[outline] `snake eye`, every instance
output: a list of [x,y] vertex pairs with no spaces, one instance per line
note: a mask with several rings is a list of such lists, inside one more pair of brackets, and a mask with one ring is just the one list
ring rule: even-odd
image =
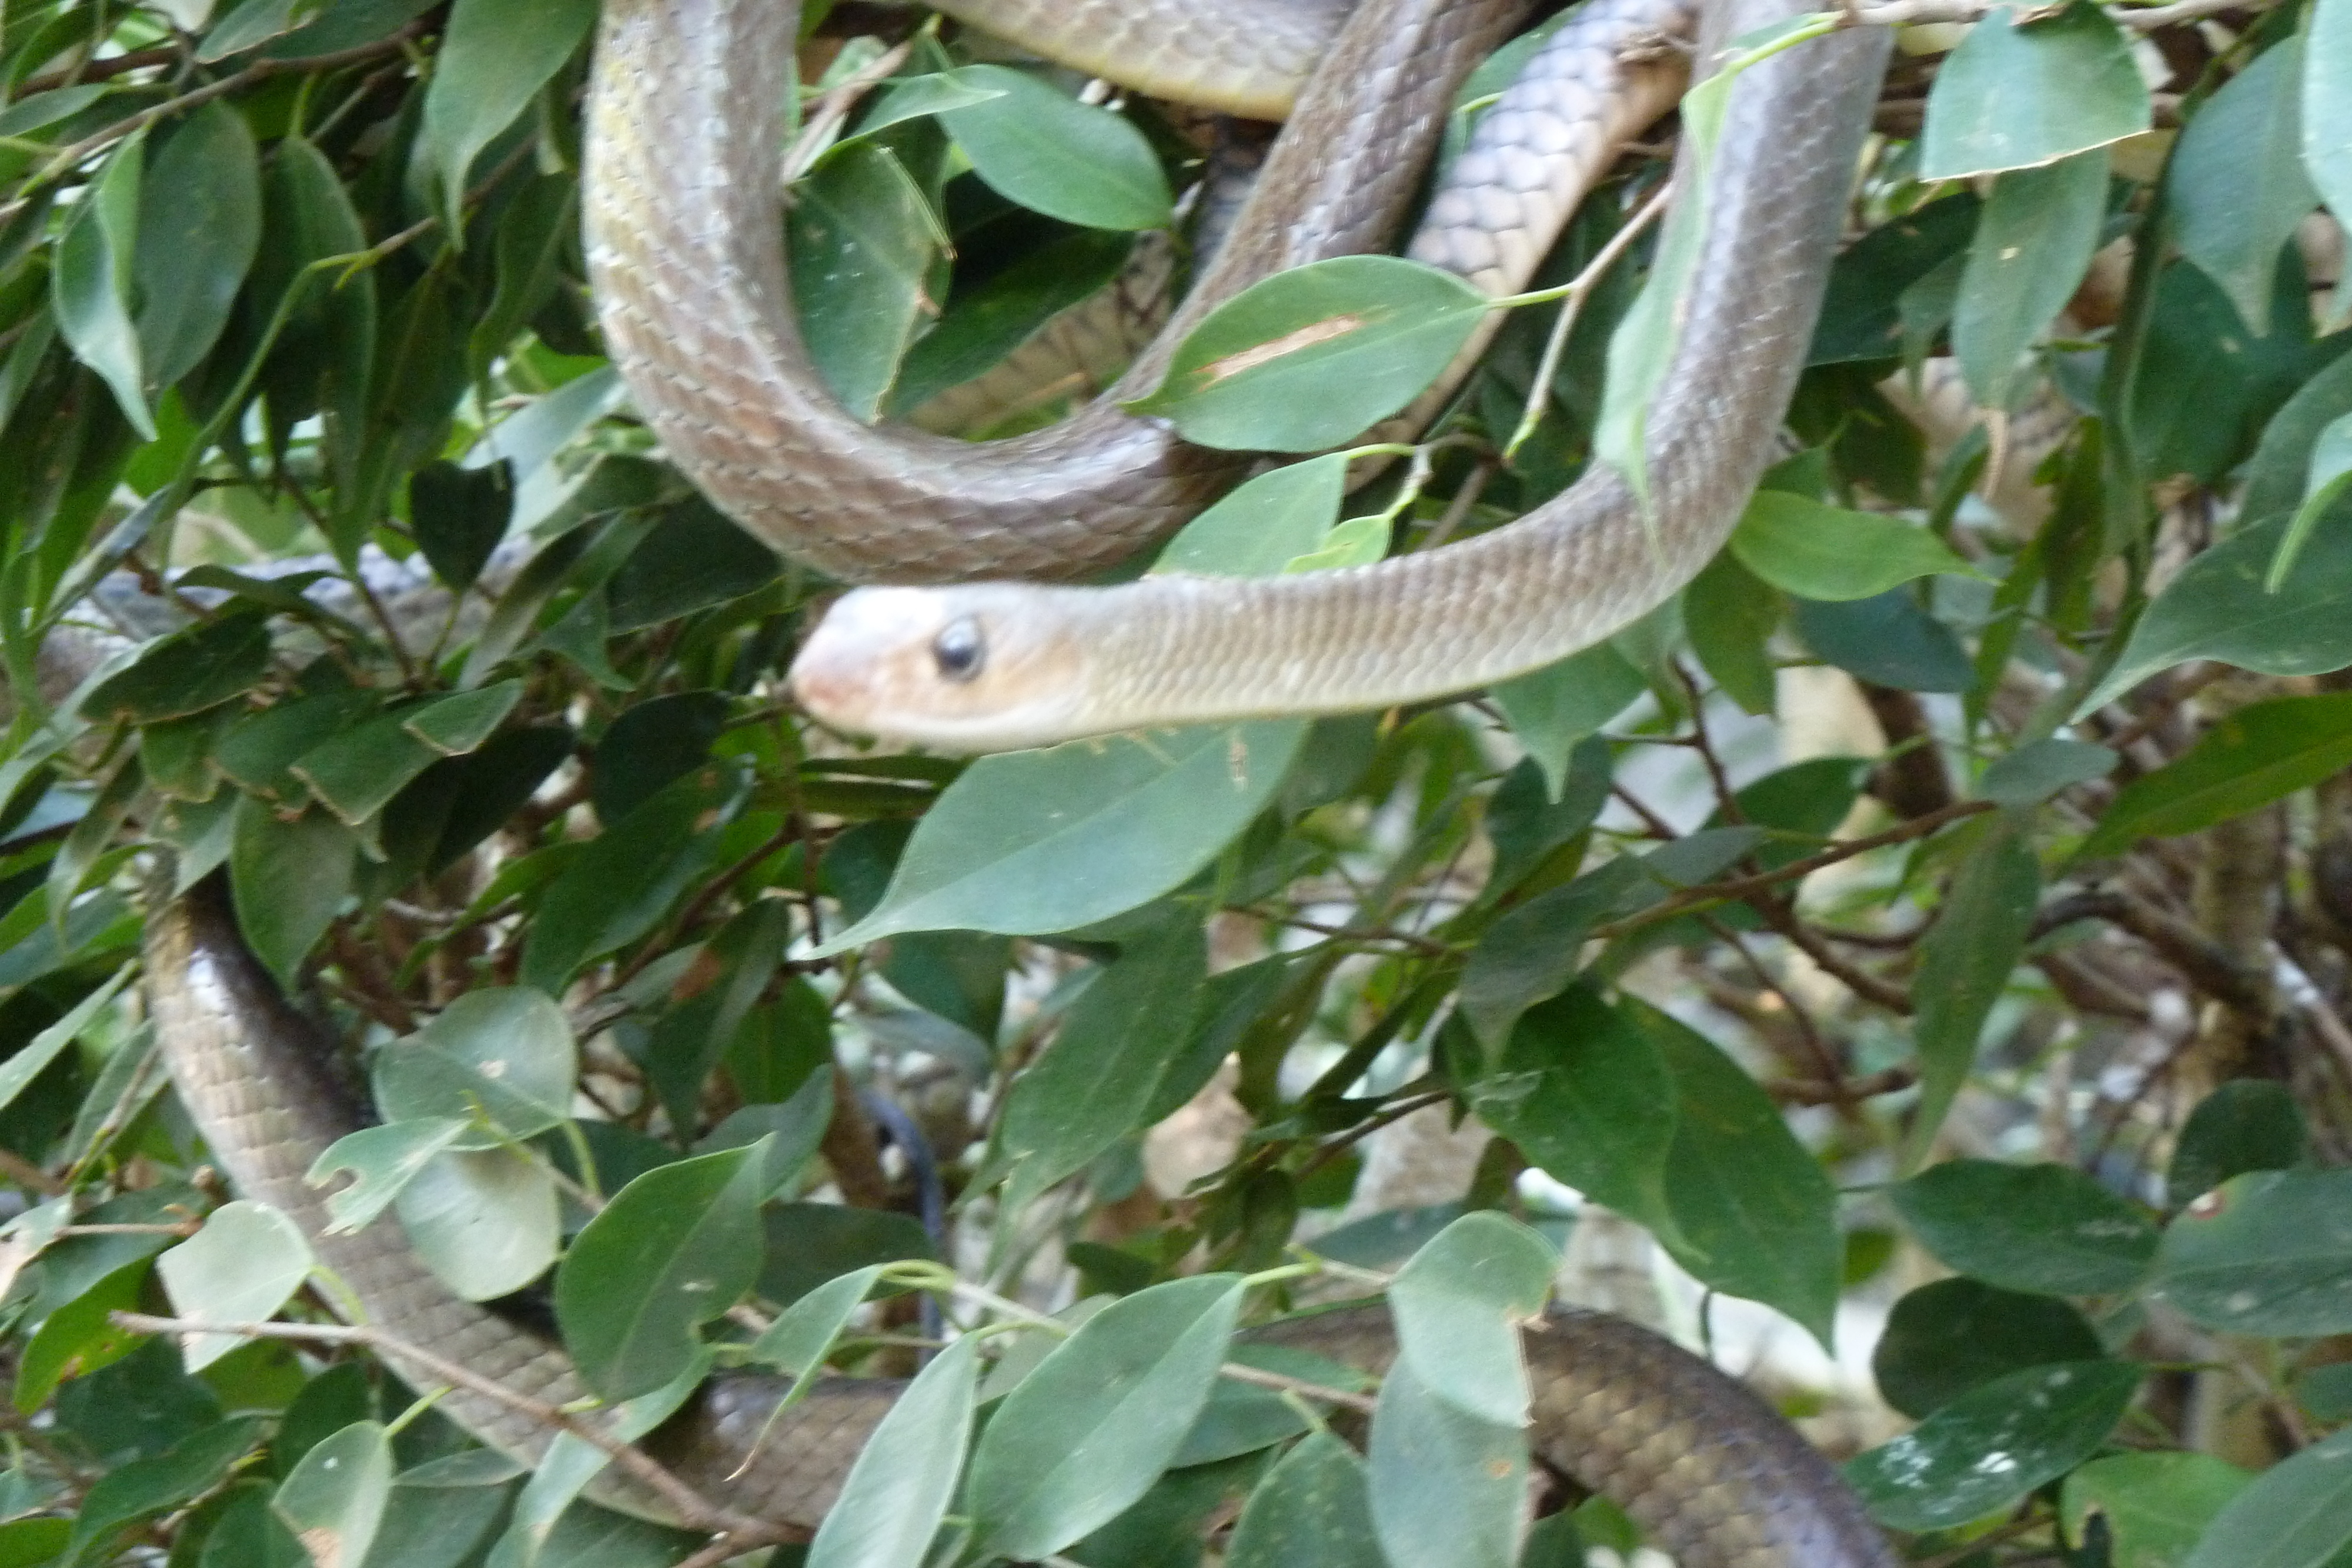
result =
[[934,637],[932,653],[940,675],[950,681],[961,684],[975,679],[985,664],[986,643],[976,618],[965,615],[950,622]]

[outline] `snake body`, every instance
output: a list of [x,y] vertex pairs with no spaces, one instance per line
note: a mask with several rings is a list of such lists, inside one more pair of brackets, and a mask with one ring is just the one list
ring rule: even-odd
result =
[[[1816,41],[1755,65],[1733,83],[1719,144],[1703,177],[1686,144],[1678,169],[1679,190],[1706,183],[1705,229],[1670,363],[1647,412],[1646,507],[1626,476],[1598,464],[1563,495],[1505,528],[1439,549],[1357,569],[1246,581],[1171,574],[1106,590],[986,582],[942,589],[873,588],[845,595],[807,641],[792,674],[794,692],[813,713],[845,729],[955,750],[1003,749],[1152,726],[1368,708],[1446,695],[1535,669],[1602,639],[1677,591],[1720,548],[1762,468],[1810,339],[1885,54],[1885,37],[1857,29]],[[1703,59],[1725,41],[1801,13],[1789,0],[1724,0],[1709,11]]]
[[[239,1192],[289,1214],[349,1288],[370,1323],[551,1405],[564,1405],[588,1393],[560,1346],[450,1292],[418,1260],[389,1216],[350,1236],[326,1235],[323,1199],[303,1178],[318,1154],[356,1124],[354,1110],[325,1069],[331,1044],[318,1025],[288,1003],[245,945],[217,878],[160,907],[146,935],[147,992],[163,1053],[194,1123]],[[1556,1311],[1527,1332],[1537,1451],[1556,1467],[1622,1506],[1687,1568],[1893,1568],[1893,1554],[1825,1460],[1748,1388],[1666,1341],[1606,1314]],[[826,1377],[754,1443],[788,1385],[776,1377],[731,1374],[716,1379],[644,1446],[705,1496],[772,1521],[813,1528],[830,1505],[859,1448],[904,1385],[892,1381]],[[1253,1336],[1316,1352],[1378,1374],[1394,1358],[1394,1344],[1384,1310],[1349,1309],[1270,1324]],[[544,1452],[551,1434],[528,1415],[467,1389],[454,1389],[437,1406],[489,1445],[531,1464]],[[607,1480],[600,1500],[658,1516],[651,1494]],[[437,1382],[427,1369],[403,1369],[420,1388]]]

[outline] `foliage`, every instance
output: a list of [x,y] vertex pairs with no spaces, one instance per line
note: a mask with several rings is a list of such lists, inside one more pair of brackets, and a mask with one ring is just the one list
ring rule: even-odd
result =
[[[1192,1562],[1213,1516],[1234,1561],[1551,1561],[1632,1529],[1603,1504],[1526,1528],[1525,1382],[1503,1323],[1538,1297],[1579,1194],[1647,1228],[1677,1305],[1753,1301],[1871,1366],[1906,1432],[1846,1387],[1802,1389],[1874,1511],[1938,1560],[2285,1568],[2336,1560],[2352,1541],[2341,1336],[2352,1333],[2352,361],[2314,214],[2352,193],[2352,0],[2152,16],[2085,5],[1911,35],[1776,467],[1724,552],[1673,605],[1562,666],[1429,708],[1131,737],[973,762],[876,753],[801,720],[777,672],[830,586],[749,542],[664,463],[600,352],[574,231],[588,6],[578,0],[245,0],[230,7],[14,0],[0,10],[0,632],[13,706],[0,770],[0,1157],[15,1204],[0,1252],[9,1407],[0,1563],[667,1563],[700,1542],[571,1500],[582,1481],[482,1451],[358,1346],[146,1333],[114,1313],[323,1322],[343,1290],[285,1218],[209,1182],[132,986],[157,846],[184,887],[220,872],[259,957],[359,1047],[381,1117],[320,1160],[340,1228],[400,1223],[451,1289],[481,1299],[530,1288],[601,1394],[657,1402],[709,1361],[908,1373],[928,1290],[969,1330],[925,1365],[809,1552],[826,1565],[1014,1556]],[[1176,121],[1139,102],[1107,110],[922,25],[884,91],[817,116],[789,227],[811,345],[850,407],[901,412],[992,365],[1103,282],[1200,169]],[[1647,375],[1670,299],[1633,310],[1653,238],[1579,287],[1573,329],[1548,353],[1559,297],[1655,193],[1664,164],[1636,155],[1579,219],[1425,444],[1349,497],[1331,455],[1264,474],[1171,541],[1162,564],[1231,574],[1339,565],[1510,523],[1593,461],[1603,364]],[[1407,404],[1487,308],[1422,267],[1361,258],[1278,279],[1212,318],[1150,406],[1204,441],[1315,452]],[[1349,1369],[1232,1339],[1235,1322],[1366,1281],[1394,1277],[1402,1358],[1370,1397]],[[1370,1138],[1432,1106],[1501,1134],[1450,1186],[1342,1226]],[[917,17],[847,5],[804,44],[822,94],[859,78]],[[1247,1124],[1195,1172],[1157,1176],[1189,1104]],[[1993,410],[1959,428],[1922,413],[1922,374]],[[1318,1428],[1346,1400],[1374,1409],[1362,1458]],[[70,694],[48,678],[71,638],[110,656]],[[954,1202],[952,1250],[922,1224],[935,1166]]]

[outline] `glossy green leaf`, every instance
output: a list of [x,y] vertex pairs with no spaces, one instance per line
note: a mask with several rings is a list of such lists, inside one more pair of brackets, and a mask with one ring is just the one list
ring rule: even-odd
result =
[[1973,685],[1974,670],[1966,650],[1950,628],[1921,609],[1910,589],[1898,588],[1869,599],[1831,602],[1800,600],[1794,604],[1796,627],[1805,643],[1822,659],[1874,684],[1922,692],[1962,692]]
[[456,1568],[488,1544],[490,1532],[504,1515],[512,1482],[521,1467],[497,1451],[477,1448],[427,1461],[395,1475],[365,1568]]
[[562,869],[541,899],[538,915],[526,940],[521,973],[523,981],[554,996],[582,966],[635,940],[650,931],[717,852],[719,833],[742,806],[740,779],[731,769],[704,769],[669,784],[593,841]]
[[2096,1358],[2105,1352],[2096,1332],[2074,1306],[2051,1296],[2007,1291],[1963,1277],[1937,1281],[1908,1292],[1896,1301],[1872,1356],[1872,1369],[1882,1396],[1901,1413],[1917,1419],[2000,1376],[2031,1367]]
[[1183,340],[1160,386],[1147,397],[1123,405],[1135,413],[1165,416],[1190,440],[1211,446],[1248,451],[1313,452],[1344,444],[1407,406],[1452,361],[1491,307],[1484,293],[1450,273],[1395,257],[1361,256],[1333,258],[1276,274],[1220,306]]
[[58,243],[50,301],[59,330],[74,354],[107,383],[127,419],[143,439],[153,440],[158,434],[145,392],[146,379],[132,313],[144,138],[134,135],[115,148],[73,209]]
[[1048,1048],[1013,1081],[1005,1099],[992,1166],[1010,1167],[1012,1185],[1007,1201],[1015,1207],[1086,1166],[1133,1129],[1155,1100],[1159,1082],[1187,1043],[1207,972],[1207,950],[1201,925],[1188,917],[1163,924],[1128,946],[1079,994]]
[[1717,686],[1750,715],[1772,715],[1778,700],[1777,665],[1769,643],[1785,612],[1784,601],[1744,566],[1734,553],[1721,552],[1685,589],[1682,601],[1683,619],[1693,653]]
[[195,109],[156,147],[143,183],[138,223],[139,244],[133,272],[139,301],[135,322],[143,374],[148,386],[159,390],[173,385],[201,363],[223,333],[258,246],[261,229],[261,184],[257,145],[243,116],[215,101]]
[[1465,967],[1460,988],[1461,1015],[1491,1051],[1512,1040],[1516,1023],[1527,1009],[1565,990],[1579,970],[1582,948],[1591,927],[1639,898],[1645,880],[1634,857],[1621,856],[1562,886],[1552,888],[1507,911],[1485,932]]
[[551,1172],[516,1150],[497,1148],[476,1152],[447,1152],[426,1163],[398,1192],[394,1209],[416,1253],[445,1284],[465,1299],[481,1301],[509,1294],[535,1280],[556,1260],[561,1236],[556,1186]]
[[1899,519],[1836,507],[1782,491],[1760,489],[1750,500],[1729,543],[1736,559],[1765,582],[1802,598],[1820,601],[1866,599],[1920,577],[1945,571],[1973,575],[1971,567],[1932,533]]
[[2062,738],[2047,737],[2028,743],[1995,759],[1979,779],[1977,794],[2007,808],[2036,805],[2072,786],[2106,776],[2118,763],[2118,754],[2105,747]]
[[94,1482],[82,1499],[68,1551],[60,1562],[71,1568],[109,1561],[117,1532],[133,1522],[164,1513],[217,1485],[259,1436],[261,1424],[252,1417],[242,1417],[213,1424],[176,1443],[168,1452],[121,1465]]
[[972,1425],[980,1337],[969,1334],[955,1341],[928,1364],[889,1407],[848,1472],[840,1497],[825,1515],[808,1553],[809,1568],[920,1568],[955,1492]]
[[2098,1449],[2137,1391],[2143,1374],[2134,1363],[2094,1359],[2016,1372],[1944,1406],[1908,1434],[1849,1461],[1843,1471],[1874,1518],[1892,1528],[1916,1531],[1960,1525],[2005,1509],[2035,1488],[2070,1470]]
[[1833,266],[1808,361],[1814,364],[1879,361],[1902,352],[1904,331],[1899,301],[1921,279],[1964,255],[1982,205],[1974,193],[1962,190],[1888,220],[1843,250]]
[[2105,1294],[2129,1291],[2145,1277],[2158,1243],[2156,1226],[2140,1209],[2071,1166],[2051,1163],[2021,1165],[1963,1158],[1936,1166],[1889,1189],[1895,1206],[1924,1245],[1946,1264],[1964,1273],[2004,1288],[2058,1295]]
[[1941,66],[1929,95],[1919,152],[1920,176],[1930,181],[2038,166],[2147,131],[2152,122],[2150,98],[2122,30],[2095,5],[2077,3],[2051,17],[2021,24],[2014,7],[1998,7],[1974,27]]
[[2222,1083],[2198,1103],[2179,1133],[2167,1176],[2167,1204],[2178,1207],[2248,1171],[2293,1169],[2305,1160],[2310,1138],[2301,1111],[2287,1086],[2274,1082],[2249,1079]]
[[162,640],[142,653],[135,663],[100,683],[83,698],[82,712],[92,720],[117,718],[143,723],[178,718],[225,704],[249,690],[267,668],[271,643],[266,620],[255,613],[231,613]]
[[2337,510],[2320,519],[2281,591],[2272,594],[2263,587],[2266,573],[2290,519],[2276,517],[2244,528],[2194,559],[2168,584],[2137,622],[2116,665],[2076,710],[2084,714],[2120,695],[2152,674],[2191,659],[2213,659],[2272,675],[2326,673],[2352,664],[2352,510]]
[[1831,1341],[1843,1254],[1834,1192],[1820,1166],[1790,1133],[1769,1094],[1711,1042],[1664,1013],[1629,998],[1620,1004],[1660,1048],[1675,1078],[1678,1120],[1666,1169],[1664,1189],[1680,1237],[1660,1236],[1681,1266],[1710,1287],[1770,1305],[1801,1324],[1826,1346]]
[[804,344],[825,382],[855,418],[876,418],[907,348],[936,311],[928,281],[946,239],[929,199],[891,148],[879,142],[857,139],[834,148],[795,188],[787,227],[791,275]]
[[2084,1542],[2092,1516],[2102,1520],[2109,1543],[2109,1561],[2117,1568],[2180,1568],[2212,1521],[2251,1479],[2243,1469],[2209,1454],[2143,1451],[2093,1458],[2066,1478],[2061,1492],[2060,1511],[2071,1541]]
[[973,65],[944,73],[957,87],[990,93],[986,99],[940,111],[939,120],[969,158],[979,177],[1010,201],[1066,222],[1090,227],[1121,230],[1158,228],[1171,222],[1171,196],[1157,157],[1141,132],[1118,114],[1073,99],[1033,77],[1002,66]]
[[422,146],[439,183],[439,207],[453,236],[462,229],[463,202],[477,156],[520,117],[539,92],[586,37],[596,11],[590,0],[456,0],[425,101]]
[[882,1265],[871,1264],[829,1281],[793,1301],[761,1333],[746,1353],[749,1360],[774,1367],[795,1381],[795,1394],[808,1375],[821,1367],[835,1341],[852,1320],[877,1280]]
[[[909,348],[887,400],[890,413],[932,426],[927,403],[939,397],[962,407],[963,388],[979,403],[979,389],[968,387],[1067,311],[1079,309],[1118,275],[1137,243],[1129,234],[1081,230],[1058,237],[973,284],[952,292],[939,323]],[[1000,411],[1002,405],[992,402],[982,417]]]
[[580,1231],[556,1273],[554,1301],[557,1321],[583,1379],[611,1401],[626,1399],[665,1386],[693,1364],[700,1348],[697,1330],[731,1307],[752,1287],[760,1262],[758,1204],[764,1194],[763,1144],[687,1159],[648,1171],[629,1183]]
[[2303,498],[2280,541],[2264,580],[2265,591],[2275,594],[2286,581],[2311,535],[2352,486],[2352,414],[2339,416],[2320,429],[2310,444],[2308,471],[2302,488]]
[[2352,1320],[2352,1170],[2257,1171],[2234,1176],[2201,1196],[2165,1229],[2150,1281],[2150,1292],[2201,1324],[2230,1333],[2310,1337],[2344,1332]]
[[520,681],[508,681],[470,692],[457,693],[410,705],[340,733],[291,762],[288,770],[308,786],[315,798],[346,824],[357,828],[380,813],[401,790],[436,761],[475,750],[511,710],[523,692]]
[[766,1257],[757,1287],[760,1296],[787,1307],[830,1281],[867,1265],[936,1258],[936,1251],[920,1221],[910,1216],[887,1211],[850,1208],[837,1204],[774,1202],[765,1205],[761,1214]]
[[1676,1123],[1675,1082],[1656,1043],[1619,1009],[1609,1006],[1587,987],[1580,986],[1530,1009],[1517,1022],[1498,1067],[1477,1102],[1478,1115],[1546,1174],[1662,1234],[1675,1228],[1664,1185]]
[[1613,760],[1607,742],[1589,737],[1571,748],[1565,775],[1555,789],[1535,758],[1525,759],[1507,773],[1487,803],[1485,826],[1496,854],[1488,882],[1486,898],[1506,892],[1590,829],[1608,801]]
[[471,586],[508,530],[514,510],[513,465],[503,461],[470,470],[445,461],[429,464],[413,473],[409,482],[409,514],[419,549],[442,581],[457,590]]
[[2352,693],[2333,693],[2252,703],[2216,723],[2179,758],[2124,786],[2081,851],[2086,858],[2116,853],[2145,839],[2192,832],[2260,808],[2327,779],[2352,764]]
[[1447,1563],[1465,1568],[1513,1568],[1525,1535],[1529,1464],[1526,1437],[1519,1427],[1480,1419],[1433,1390],[1408,1363],[1401,1359],[1383,1378],[1368,1442],[1368,1479],[1371,1515],[1379,1540],[1390,1563]]
[[281,1482],[274,1502],[275,1511],[321,1568],[355,1567],[366,1561],[391,1495],[394,1473],[391,1440],[384,1427],[375,1421],[360,1421],[341,1428],[310,1448]]
[[1193,518],[1166,544],[1154,565],[1153,571],[1243,577],[1276,575],[1298,557],[1312,551],[1336,523],[1343,495],[1347,461],[1337,454],[1279,466],[1252,478]]
[[1917,1006],[1914,1031],[1921,1080],[1921,1098],[1906,1146],[1906,1168],[1924,1158],[1953,1101],[1973,1068],[1982,1031],[2023,953],[2037,909],[2041,883],[2039,863],[2016,824],[2000,824],[1979,841],[1954,877],[1935,925],[1921,944],[1919,972],[1913,988]]
[[[215,1210],[194,1236],[162,1253],[155,1264],[178,1316],[206,1322],[243,1323],[265,1322],[288,1301],[307,1278],[313,1263],[310,1249],[299,1228],[281,1212],[264,1204],[236,1199]],[[246,1342],[235,1334],[188,1334],[183,1350],[190,1371],[200,1370]]]
[[1379,1542],[1372,1525],[1369,1488],[1363,1462],[1342,1441],[1325,1431],[1309,1436],[1278,1461],[1253,1491],[1237,1521],[1225,1559],[1229,1568],[1355,1568],[1379,1560]]
[[1647,687],[1641,672],[1611,644],[1603,643],[1525,675],[1496,684],[1489,693],[1509,721],[1513,733],[1540,766],[1555,797],[1565,789],[1570,759],[1580,744],[1623,712]]
[[[381,1050],[372,1067],[378,1112],[395,1124],[431,1117],[488,1122],[512,1139],[529,1138],[557,1125],[568,1113],[578,1074],[578,1048],[562,1009],[534,988],[485,987],[465,993],[415,1033]],[[461,1146],[492,1147],[499,1139],[488,1136]]]
[[83,1034],[128,982],[131,972],[127,966],[76,1003],[61,1019],[39,1030],[0,1064],[0,1109],[8,1106],[69,1046]]
[[1999,176],[1987,200],[1962,271],[1951,327],[1953,350],[1977,402],[1989,408],[2007,408],[2026,352],[2057,317],[2080,285],[2099,241],[2108,194],[2108,155],[2102,147],[2042,166],[2012,170]]
[[1111,1519],[1142,1495],[1176,1451],[1202,1409],[1228,1345],[1244,1291],[1239,1278],[1212,1274],[1168,1281],[1110,1304],[1055,1350],[1003,1401],[974,1454],[964,1503],[975,1521],[971,1552],[1031,1559],[1055,1552]]
[[328,1186],[338,1174],[348,1173],[355,1179],[328,1196],[329,1234],[351,1233],[363,1228],[394,1201],[403,1187],[440,1153],[457,1146],[471,1130],[470,1120],[446,1116],[394,1122],[360,1129],[340,1138],[320,1154],[305,1177],[312,1186]]
[[2306,173],[2330,211],[2338,216],[2352,211],[2352,6],[2340,0],[2316,0],[2310,12],[2301,65],[2302,154]]
[[969,768],[919,821],[879,905],[817,951],[832,955],[898,932],[953,929],[1025,935],[1076,929],[1139,907],[1188,880],[1219,852],[1271,800],[1309,728],[1303,719],[1151,732],[984,758]]
[[2201,105],[2184,131],[2167,168],[2167,196],[2175,237],[2185,256],[2207,273],[2232,300],[2248,329],[2259,335],[2269,330],[2279,254],[2303,218],[2317,204],[2318,195],[2302,164],[2302,39],[2292,37],[2258,56]]
[[605,587],[612,632],[618,633],[667,622],[757,591],[782,577],[786,566],[774,551],[697,496],[663,510],[657,526],[622,563]]
[[[2352,1432],[2337,1432],[2292,1455],[2234,1491],[2180,1563],[2180,1568],[2324,1568],[2352,1541],[2352,1469],[2344,1462],[2352,1453]],[[2208,1478],[2206,1497],[2228,1489],[2227,1478]]]
[[1559,1260],[1558,1249],[1534,1230],[1492,1210],[1465,1214],[1418,1251],[1391,1282],[1388,1292],[1402,1359],[1436,1396],[1485,1421],[1508,1427],[1522,1426],[1529,1419],[1528,1380],[1519,1345],[1519,1323],[1540,1314]]
[[241,797],[236,807],[229,869],[240,933],[282,984],[289,982],[349,895],[357,843],[351,831],[326,810],[313,809],[289,821],[277,817],[259,799]]

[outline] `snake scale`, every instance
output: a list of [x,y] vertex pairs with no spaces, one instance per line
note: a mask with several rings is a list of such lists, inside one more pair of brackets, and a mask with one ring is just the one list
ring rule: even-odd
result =
[[[1651,425],[1655,537],[1633,523],[1622,482],[1596,475],[1529,519],[1481,539],[1387,566],[1264,585],[1161,579],[1110,591],[990,585],[853,593],[804,651],[794,679],[810,705],[854,727],[983,749],[1177,718],[1269,711],[1268,699],[1233,692],[1280,672],[1279,709],[1347,707],[1474,684],[1591,641],[1664,595],[1710,555],[1759,466],[1810,327],[1882,46],[1853,34],[1757,68],[1737,89],[1715,173],[1698,285]],[[611,0],[600,38],[587,172],[591,260],[614,350],[669,452],[730,515],[778,546],[848,579],[1082,575],[1162,536],[1240,474],[1239,459],[1191,448],[1106,400],[1051,431],[983,447],[856,424],[819,389],[793,331],[772,220],[776,139],[745,131],[741,106],[779,101],[791,70],[791,8],[745,0]],[[442,1288],[386,1219],[348,1238],[325,1235],[322,1198],[301,1179],[320,1150],[358,1123],[324,1063],[331,1041],[283,998],[244,944],[217,881],[159,905],[147,936],[149,1004],[182,1099],[237,1189],[294,1217],[376,1325],[551,1405],[585,1394],[559,1346]],[[1619,1319],[1559,1310],[1527,1331],[1539,1454],[1624,1507],[1688,1568],[1888,1568],[1893,1555],[1827,1463],[1752,1393],[1697,1358]],[[1250,211],[1162,341],[1173,342],[1210,303],[1284,266],[1378,245],[1418,176],[1444,103],[1520,14],[1517,0],[1363,0],[1297,107]],[[732,1375],[715,1379],[645,1446],[705,1494],[769,1521],[812,1527],[899,1385],[828,1377],[751,1448],[784,1384]],[[1394,1354],[1384,1313],[1373,1307],[1294,1320],[1253,1332],[1379,1373]],[[529,1461],[545,1450],[547,1430],[505,1405],[457,1389],[440,1406],[487,1443]],[[1786,13],[1784,0],[1723,0],[1707,17],[1710,45]],[[971,680],[948,676],[938,653],[948,627],[977,629],[984,655]],[[658,1515],[653,1497],[607,1482],[604,1500]],[[1065,689],[1044,697],[1003,687],[1044,672]],[[1128,395],[1156,380],[1164,348],[1129,374]]]

